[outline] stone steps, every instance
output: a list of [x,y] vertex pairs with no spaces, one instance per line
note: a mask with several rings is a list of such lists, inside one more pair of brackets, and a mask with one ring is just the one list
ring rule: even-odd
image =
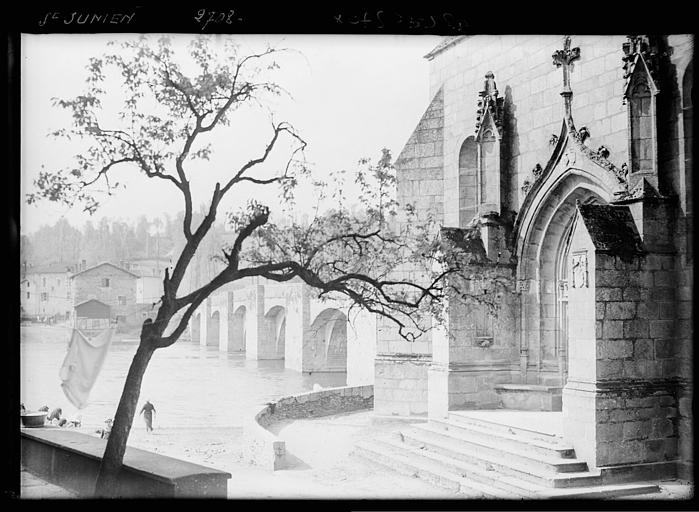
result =
[[562,488],[550,488],[502,474],[496,471],[489,471],[447,456],[409,445],[398,440],[384,438],[360,443],[355,449],[354,454],[371,463],[407,476],[419,478],[434,485],[458,493],[458,498],[481,498],[519,500],[528,499],[552,499],[583,498],[596,499],[652,493],[659,491],[656,484],[631,484]]
[[517,450],[521,452],[529,452],[553,458],[573,459],[575,455],[573,446],[558,439],[544,440],[534,437],[530,437],[523,433],[493,430],[486,426],[457,422],[450,420],[430,420],[430,425],[456,436],[462,436],[469,439],[478,439],[485,443],[495,443],[502,448]]
[[438,487],[458,493],[458,498],[522,499],[521,495],[499,487],[495,487],[486,482],[469,479],[451,470],[443,457],[426,455],[418,451],[418,449],[394,444],[387,440],[363,441],[355,447],[353,454],[372,463],[407,476],[419,478]]
[[561,435],[539,431],[531,428],[509,425],[504,422],[500,422],[472,416],[458,412],[450,412],[448,415],[448,420],[453,423],[483,430],[500,435],[509,436],[513,436],[517,439],[523,438],[527,440],[543,442],[546,445],[554,445],[572,449],[572,445],[564,441]]
[[498,464],[506,455],[509,466],[525,468],[531,470],[537,475],[581,473],[589,470],[586,462],[575,459],[549,456],[515,448],[505,450],[491,440],[485,440],[478,438],[469,438],[465,436],[455,435],[430,425],[418,425],[407,431],[403,432],[405,439],[416,444],[420,443],[429,445],[431,449],[446,451],[463,460],[479,459],[485,463]]
[[599,470],[589,471],[586,463],[576,459],[573,447],[557,436],[473,418],[461,417],[456,421],[448,419],[410,425],[397,433],[357,444],[355,454],[367,460],[403,474],[421,478],[433,484],[456,492],[461,497],[470,496],[506,499],[576,498],[606,498],[658,492],[658,485],[641,483],[605,484],[606,479]]

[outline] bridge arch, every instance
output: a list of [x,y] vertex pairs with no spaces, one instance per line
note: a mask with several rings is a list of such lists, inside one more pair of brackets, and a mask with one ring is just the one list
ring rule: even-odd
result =
[[201,313],[197,312],[190,319],[190,333],[191,341],[195,343],[200,343],[201,335]]
[[263,340],[262,341],[263,350],[260,351],[264,356],[260,355],[260,358],[269,359],[284,359],[285,353],[286,317],[286,307],[277,305],[270,308],[264,316]]
[[220,326],[220,313],[218,310],[214,310],[207,321],[206,345],[218,347],[219,346]]
[[228,352],[245,352],[246,342],[246,331],[247,309],[245,305],[241,305],[229,316],[228,327]]
[[343,372],[347,372],[347,317],[340,309],[328,308],[319,313],[309,327],[304,345],[304,371]]

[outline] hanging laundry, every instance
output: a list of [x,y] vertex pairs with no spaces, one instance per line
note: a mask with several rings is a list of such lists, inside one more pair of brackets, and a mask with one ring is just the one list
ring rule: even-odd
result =
[[82,409],[87,405],[90,392],[99,374],[109,349],[114,331],[113,327],[107,329],[90,339],[77,329],[73,329],[73,332],[68,350],[62,366],[59,372],[59,376],[62,382],[61,386],[68,400],[78,409]]

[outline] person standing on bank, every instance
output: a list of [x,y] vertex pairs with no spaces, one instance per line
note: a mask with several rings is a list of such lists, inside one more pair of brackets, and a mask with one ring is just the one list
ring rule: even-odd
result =
[[153,430],[152,424],[153,418],[154,413],[156,412],[155,408],[152,403],[147,399],[146,402],[141,410],[139,414],[144,414],[144,419],[146,424],[146,428],[149,432]]

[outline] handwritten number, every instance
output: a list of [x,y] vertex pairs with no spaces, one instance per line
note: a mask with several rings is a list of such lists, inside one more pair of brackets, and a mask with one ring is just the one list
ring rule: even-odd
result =
[[235,12],[234,10],[230,10],[226,19],[226,23],[228,24],[232,24],[232,16],[234,16]]
[[200,9],[202,10],[199,10],[197,15],[194,19],[198,22],[201,22],[201,20],[203,17],[206,11],[204,9]]
[[384,28],[384,24],[382,19],[381,16],[382,15],[384,11],[382,10],[378,11],[377,10],[376,16],[377,20],[380,25],[377,27],[380,29]]

